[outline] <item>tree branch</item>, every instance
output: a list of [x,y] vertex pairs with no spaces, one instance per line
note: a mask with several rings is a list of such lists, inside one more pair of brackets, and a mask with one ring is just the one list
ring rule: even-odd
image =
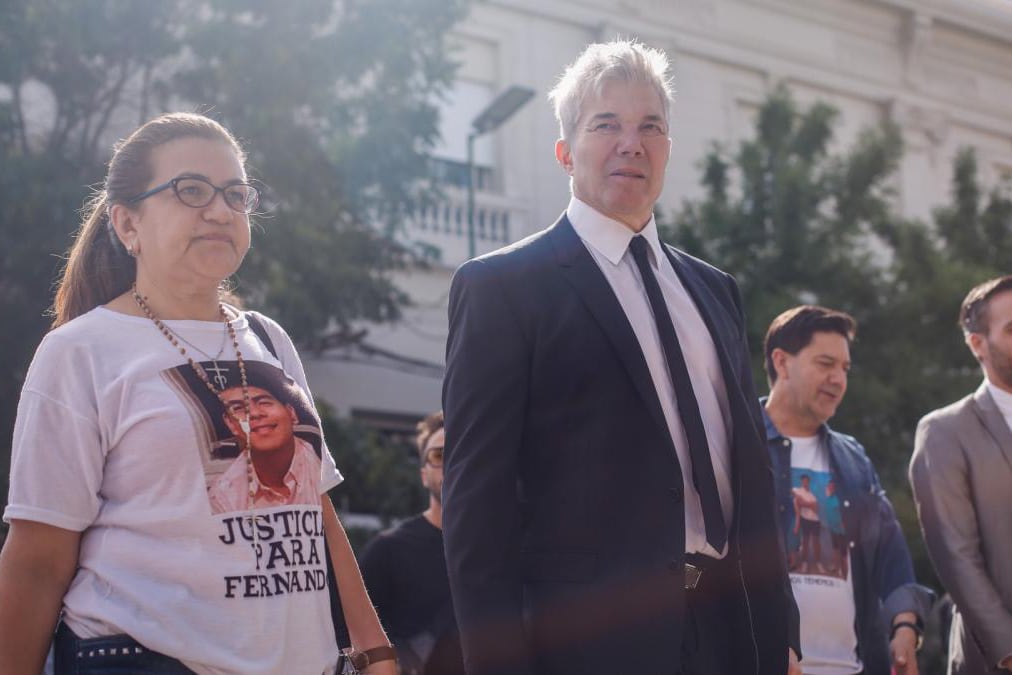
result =
[[128,59],[124,58],[119,63],[120,74],[115,83],[110,89],[107,101],[104,106],[104,110],[100,113],[100,117],[92,132],[92,136],[88,142],[86,149],[88,156],[93,157],[97,152],[97,147],[102,135],[107,127],[113,111],[120,105],[122,92],[131,72]]
[[21,90],[22,82],[20,80],[11,82],[12,96],[12,121],[14,124],[18,143],[24,156],[29,156],[30,152],[25,125],[22,105]]

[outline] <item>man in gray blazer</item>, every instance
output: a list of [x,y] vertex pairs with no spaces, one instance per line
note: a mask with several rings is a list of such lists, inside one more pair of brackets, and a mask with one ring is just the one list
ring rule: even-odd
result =
[[953,598],[956,610],[950,632],[949,675],[967,675],[1012,671],[1012,429],[1012,275],[990,280],[972,289],[961,306],[960,322],[968,346],[982,367],[986,379],[976,392],[923,418],[919,424],[909,473],[922,529],[937,574]]

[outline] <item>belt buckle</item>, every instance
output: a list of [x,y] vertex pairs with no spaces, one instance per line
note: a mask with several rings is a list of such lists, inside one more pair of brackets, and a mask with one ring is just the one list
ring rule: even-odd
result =
[[702,569],[690,563],[686,562],[684,565],[685,571],[685,590],[694,590],[698,585],[701,577],[703,573]]

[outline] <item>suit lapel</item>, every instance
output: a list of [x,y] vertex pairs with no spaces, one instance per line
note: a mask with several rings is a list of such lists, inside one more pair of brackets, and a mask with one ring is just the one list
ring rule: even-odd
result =
[[739,376],[732,366],[732,361],[727,349],[728,336],[736,334],[737,330],[734,325],[729,323],[726,312],[714,311],[722,305],[711,290],[702,280],[684,261],[681,253],[666,244],[661,244],[677,275],[691,297],[707,328],[715,347],[729,400],[729,404],[734,420],[740,419],[738,415],[747,414],[739,381]]
[[550,234],[563,275],[574,288],[611,342],[652,417],[662,431],[664,437],[670,439],[670,435],[660,402],[640,346],[626,315],[606,278],[564,214],[551,229]]
[[974,410],[984,427],[994,440],[1006,460],[1012,467],[1012,432],[994,401],[985,382],[978,389],[973,396]]

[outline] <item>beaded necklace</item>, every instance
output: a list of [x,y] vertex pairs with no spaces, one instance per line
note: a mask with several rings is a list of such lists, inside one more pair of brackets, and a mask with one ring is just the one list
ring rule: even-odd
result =
[[[232,411],[227,401],[222,398],[225,380],[221,375],[215,359],[211,359],[214,364],[220,389],[215,388],[203,367],[192,358],[180,343],[177,335],[156,316],[138,291],[135,282],[131,288],[133,298],[141,310],[155,325],[171,344],[184,356],[195,373],[213,395],[221,401],[227,414],[242,430],[245,440],[247,473],[250,507],[253,508],[256,493],[255,480],[255,471],[252,461],[251,428],[251,403],[244,360],[239,345],[235,329],[226,311],[223,303],[219,302],[218,308],[227,332],[231,339],[235,350],[240,376],[245,416],[240,418]],[[255,519],[251,518],[251,527],[255,546],[259,549],[258,534]]]

